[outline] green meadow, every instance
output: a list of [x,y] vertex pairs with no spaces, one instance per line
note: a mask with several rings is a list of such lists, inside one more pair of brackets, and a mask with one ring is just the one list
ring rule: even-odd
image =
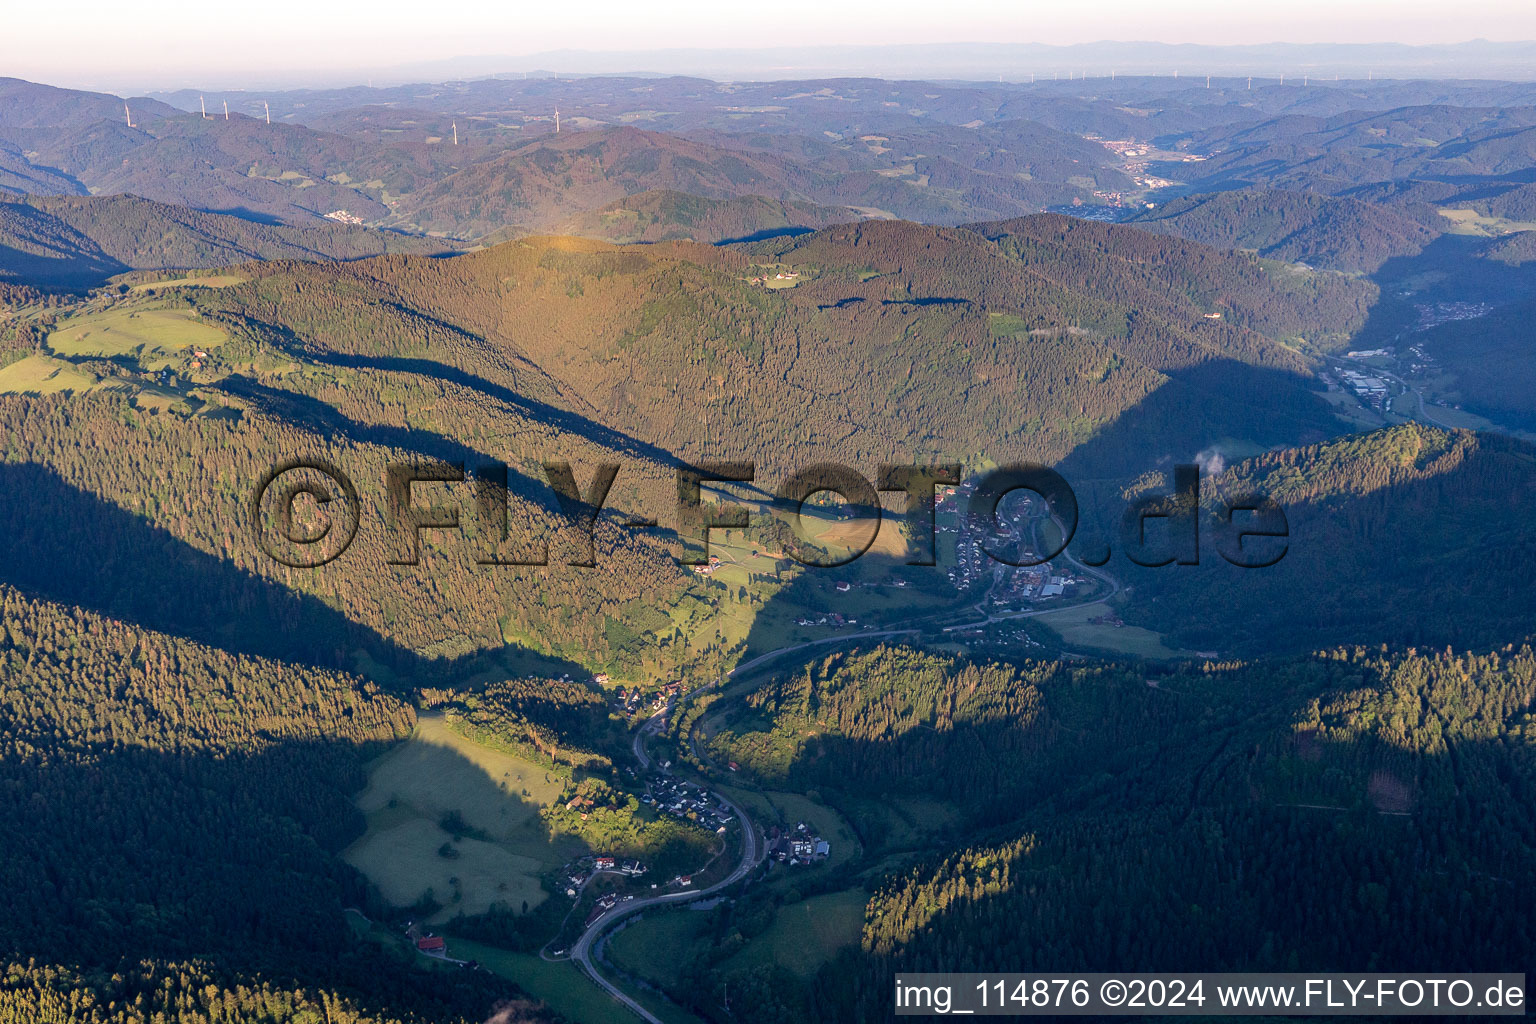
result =
[[343,858],[363,872],[391,903],[407,907],[429,895],[443,907],[431,920],[441,922],[461,914],[480,914],[497,904],[520,910],[525,900],[530,910],[548,898],[540,877],[584,851],[578,840],[553,840],[539,812],[559,797],[563,782],[532,762],[476,744],[451,731],[440,716],[422,716],[412,737],[372,763],[367,786],[355,801],[367,820],[367,832],[344,851]]
[[95,378],[77,370],[67,362],[44,355],[34,354],[0,367],[0,393],[23,394],[48,394],[65,391],[82,392],[90,389],[98,383]]
[[49,348],[58,355],[78,357],[101,357],[134,356],[142,368],[149,369],[188,355],[193,351],[217,347],[227,340],[225,332],[214,325],[204,322],[188,309],[147,309],[130,307],[70,319],[47,339]]

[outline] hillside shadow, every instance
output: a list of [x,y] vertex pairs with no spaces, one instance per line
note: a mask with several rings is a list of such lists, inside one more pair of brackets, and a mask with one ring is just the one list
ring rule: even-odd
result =
[[304,349],[301,358],[314,363],[352,369],[365,369],[412,374],[449,381],[508,405],[531,419],[552,425],[565,432],[588,438],[597,444],[619,453],[651,460],[670,468],[680,464],[676,456],[660,446],[643,441],[573,412],[524,395],[508,387],[445,363],[416,358],[355,355]]
[[[358,652],[400,676],[413,676],[425,681],[494,665],[498,651],[472,653],[453,659],[429,659],[350,619],[318,598],[291,589],[195,548],[148,520],[71,485],[46,466],[33,463],[0,464],[0,514],[9,532],[0,550],[0,580],[28,594],[236,652],[351,670]],[[558,658],[540,656],[553,668],[580,677],[585,671]]]
[[[333,405],[303,393],[273,387],[239,374],[231,374],[217,382],[216,388],[249,403],[271,418],[301,425],[320,435],[344,437],[358,443],[391,448],[452,463],[464,463],[467,468],[493,461],[495,456],[475,449],[457,440],[418,428],[362,423],[343,414]],[[510,488],[514,494],[532,495],[535,489],[520,472],[509,467],[509,475],[515,475],[519,484]]]
[[[1361,693],[1375,693],[1384,712],[1407,687],[1429,695],[1420,674],[1409,681],[1362,653],[1353,660],[1308,658],[1250,666],[1038,665],[1029,676],[1041,695],[1035,719],[1005,716],[1000,694],[978,693],[972,676],[948,700],[925,679],[892,670],[860,679],[862,714],[831,688],[807,699],[775,741],[763,738],[772,707],[747,714],[740,723],[754,738],[714,756],[741,758],[741,773],[728,778],[814,795],[852,820],[869,849],[902,837],[893,817],[905,800],[936,800],[965,815],[962,840],[938,837],[939,853],[912,877],[912,904],[884,889],[873,929],[878,957],[864,965],[883,974],[940,956],[945,966],[1032,971],[1067,956],[1081,970],[1167,969],[1262,970],[1307,969],[1410,969],[1452,962],[1471,970],[1480,957],[1536,948],[1526,927],[1532,898],[1514,881],[1532,866],[1529,769],[1502,739],[1486,739],[1477,723],[1456,728],[1471,711],[1436,686],[1434,714],[1402,725],[1412,742],[1375,716]],[[1457,938],[1432,924],[1404,927],[1403,920],[1426,922],[1475,892],[1477,910]],[[907,719],[892,694],[904,691],[931,710]],[[1316,717],[1319,698],[1334,732],[1297,726]],[[1406,915],[1385,912],[1366,892],[1388,893]],[[1476,838],[1464,829],[1467,821],[1500,822]],[[956,841],[975,852],[975,862],[961,871]],[[1489,707],[1529,688],[1515,679]],[[1502,714],[1502,728],[1518,730],[1519,710]],[[805,670],[787,664],[779,675],[803,680]],[[754,762],[772,766],[766,778],[749,775]],[[1441,665],[1446,680],[1461,671]]]
[[[1351,341],[1351,349],[1393,348],[1399,357],[1398,374],[1406,373],[1404,364],[1421,361],[1406,350],[1415,345],[1437,363],[1428,370],[1431,381],[1448,374],[1457,404],[1486,417],[1499,429],[1531,429],[1536,426],[1536,379],[1530,371],[1529,318],[1530,297],[1536,293],[1536,262],[1509,263],[1480,255],[1491,239],[1447,234],[1437,239],[1417,255],[1389,260],[1370,277],[1382,291],[1362,330]],[[1484,315],[1469,316],[1469,306],[1491,307]],[[1403,399],[1413,412],[1416,402],[1411,397]],[[1423,419],[1437,415],[1429,408]]]
[[[352,935],[342,908],[355,907],[394,933],[394,915],[358,873],[335,856],[363,831],[363,820],[347,793],[363,784],[363,762],[381,749],[381,744],[280,738],[255,750],[163,751],[114,742],[73,742],[69,756],[51,756],[51,748],[4,760],[0,770],[7,792],[27,791],[32,799],[7,801],[7,814],[23,816],[0,837],[0,877],[9,892],[5,948],[20,958],[110,972],[147,961],[162,965],[196,960],[216,979],[231,987],[261,980],[269,985],[334,989],[380,1020],[414,1009],[434,1020],[485,1017],[497,1000],[520,994],[509,984],[482,972],[432,972],[404,943],[381,947]],[[249,707],[246,714],[270,714],[270,708]]]
[[1100,479],[1129,480],[1144,472],[1194,460],[1195,455],[1222,440],[1245,441],[1261,447],[1312,443],[1343,432],[1346,427],[1333,413],[1315,381],[1297,374],[1228,359],[1218,359],[1167,372],[1168,381],[1100,427],[1055,465],[1070,483]]
[[[1118,547],[1120,518],[1128,504],[1122,491],[1138,477],[1152,472],[1171,476],[1174,465],[1197,463],[1208,469],[1215,458],[1227,463],[1265,449],[1316,443],[1348,431],[1348,425],[1337,417],[1312,380],[1289,372],[1222,358],[1168,373],[1166,383],[1098,429],[1054,466],[1074,489],[1079,509],[1078,532],[1069,550],[1078,557],[1098,561],[1106,550]],[[1129,564],[1121,554],[1107,567],[1112,573]]]
[[813,233],[816,229],[802,226],[787,226],[780,228],[766,228],[750,234],[731,238],[722,239],[713,244],[721,246],[743,243],[749,243],[765,241],[773,238],[792,237]]
[[30,285],[46,291],[82,291],[102,285],[109,278],[132,268],[102,253],[60,248],[56,256],[43,256],[0,244],[0,281]]
[[[1134,592],[1125,616],[1177,637],[1182,646],[1244,656],[1362,644],[1429,648],[1494,646],[1523,640],[1536,632],[1536,595],[1529,583],[1536,571],[1536,527],[1519,511],[1536,502],[1536,447],[1500,434],[1481,434],[1459,441],[1474,448],[1445,470],[1422,479],[1391,482],[1410,465],[1423,468],[1440,453],[1414,453],[1406,432],[1434,429],[1409,427],[1343,441],[1354,450],[1310,469],[1290,463],[1272,464],[1273,484],[1293,488],[1306,481],[1317,492],[1304,500],[1279,496],[1290,530],[1284,557],[1274,566],[1246,569],[1230,565],[1217,553],[1216,523],[1202,522],[1200,565],[1142,569],[1118,558],[1108,565]],[[1247,475],[1204,481],[1201,492],[1207,500],[1253,488]]]
[[[1351,340],[1352,348],[1373,348],[1391,344],[1412,333],[1419,317],[1415,305],[1454,301],[1483,302],[1496,306],[1521,300],[1536,290],[1536,261],[1517,264],[1481,257],[1478,252],[1489,244],[1490,238],[1444,233],[1416,254],[1389,259],[1367,278],[1381,288],[1381,298],[1371,310],[1365,325]],[[1413,293],[1407,296],[1400,294],[1407,289]]]

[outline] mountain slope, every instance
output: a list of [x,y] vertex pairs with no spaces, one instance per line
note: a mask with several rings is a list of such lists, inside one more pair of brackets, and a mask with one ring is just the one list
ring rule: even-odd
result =
[[854,210],[751,196],[729,199],[709,199],[681,192],[664,190],[639,193],[617,201],[599,209],[586,211],[561,223],[556,229],[559,234],[596,238],[618,244],[683,240],[713,243],[756,240],[782,234],[793,234],[863,218]]
[[[1285,338],[1297,332],[1319,335],[1361,320],[1374,290],[1334,275],[1270,275],[1255,259],[1128,229],[1045,216],[991,227],[1000,234],[875,221],[747,246],[709,247],[676,243],[624,248],[570,239],[530,238],[444,261],[393,257],[322,268],[283,268],[205,301],[299,339],[309,358],[379,359],[410,355],[511,388],[519,387],[515,365],[537,367],[555,386],[565,407],[680,457],[715,457],[751,447],[765,474],[830,456],[855,464],[887,460],[897,453],[1062,458],[1173,380],[1210,398],[1209,416],[1195,421],[1156,401],[1156,440],[1176,451],[1204,436],[1263,436],[1268,444],[1327,431],[1334,420],[1310,390],[1308,362]],[[359,330],[390,307],[453,329],[442,344],[426,347],[386,326]],[[874,370],[849,376],[849,365]]]
[[1428,206],[1388,208],[1350,199],[1287,191],[1271,190],[1226,192],[1178,198],[1136,215],[1125,222],[1146,230],[1163,233],[1222,248],[1255,250],[1261,256],[1338,270],[1371,272],[1390,258],[1415,254],[1440,234],[1444,221]]
[[96,197],[31,197],[15,202],[0,202],[0,279],[39,285],[89,286],[128,270],[206,269],[250,261],[287,259],[316,260],[356,259],[390,252],[439,253],[446,247],[435,241],[340,224],[318,223],[311,227],[263,224],[231,216],[207,213],[124,195]]
[[1248,653],[1309,650],[1332,644],[1495,645],[1530,636],[1533,608],[1528,580],[1536,568],[1536,534],[1515,510],[1536,499],[1536,449],[1506,436],[1405,425],[1300,448],[1279,450],[1233,465],[1203,485],[1202,497],[1214,504],[1220,495],[1267,494],[1281,505],[1289,522],[1290,540],[1284,557],[1274,567],[1237,572],[1214,550],[1222,531],[1213,518],[1205,524],[1201,564],[1128,572],[1127,579],[1147,601],[1137,601],[1134,618],[1171,634],[1188,647]]

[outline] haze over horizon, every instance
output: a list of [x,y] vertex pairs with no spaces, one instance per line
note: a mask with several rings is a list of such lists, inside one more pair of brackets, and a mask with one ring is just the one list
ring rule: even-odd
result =
[[[6,74],[65,86],[123,91],[381,83],[519,72],[688,74],[789,78],[839,74],[951,76],[972,66],[961,59],[922,60],[896,50],[881,56],[872,47],[973,48],[1027,46],[1078,47],[1024,68],[1005,58],[974,65],[975,77],[1070,68],[1074,61],[1118,59],[1126,47],[1436,47],[1476,40],[1509,43],[1536,39],[1536,8],[1509,0],[1490,0],[1454,5],[1367,0],[1346,5],[1310,0],[1289,4],[1282,27],[1266,12],[1205,0],[1186,0],[1154,7],[1127,0],[1104,0],[1088,16],[1082,9],[966,0],[940,7],[903,0],[886,5],[860,0],[831,9],[802,0],[788,0],[767,12],[683,0],[664,11],[606,0],[511,12],[480,0],[430,14],[400,0],[371,5],[364,11],[343,5],[309,8],[300,22],[232,14],[175,0],[159,0],[130,9],[91,0],[70,5],[31,5],[13,12],[0,55]],[[1362,76],[1374,67],[1365,54],[1355,54]],[[1171,66],[1147,56],[1145,71]],[[1500,65],[1487,74],[1508,75],[1511,69]],[[1475,66],[1441,73],[1474,74]],[[1258,57],[1253,73],[1268,70]]]

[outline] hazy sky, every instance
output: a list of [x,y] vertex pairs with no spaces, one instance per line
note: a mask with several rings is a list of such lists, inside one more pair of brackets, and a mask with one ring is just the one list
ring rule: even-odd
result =
[[1450,42],[1475,39],[1536,40],[1536,2],[1521,0],[1291,0],[1258,4],[1249,0],[837,0],[555,0],[454,0],[448,4],[403,0],[262,5],[167,0],[8,3],[0,36],[0,74],[79,86],[133,85],[156,87],[235,85],[242,79],[290,77],[295,71],[335,81],[349,72],[465,55],[521,55],[556,49],[619,50],[665,47],[746,47],[837,43],[1030,42],[1065,44],[1111,39],[1223,44],[1276,42]]

